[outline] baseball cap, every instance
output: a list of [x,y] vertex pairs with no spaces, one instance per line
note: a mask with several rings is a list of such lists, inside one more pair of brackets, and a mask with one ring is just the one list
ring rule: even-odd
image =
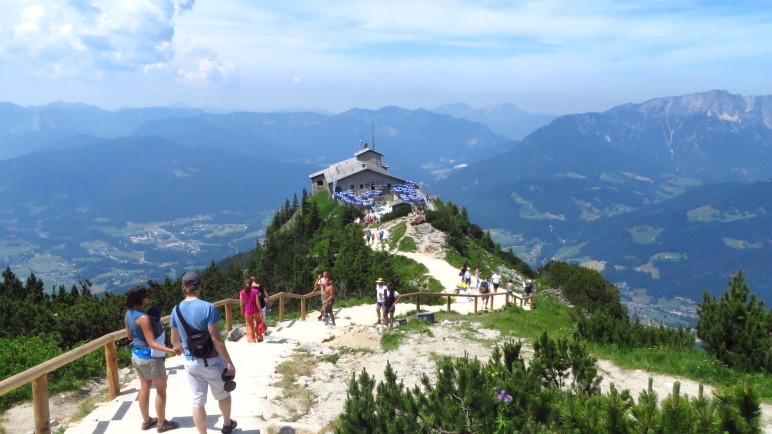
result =
[[194,271],[189,271],[184,274],[181,279],[183,284],[190,285],[194,285],[201,284],[201,279],[200,274]]

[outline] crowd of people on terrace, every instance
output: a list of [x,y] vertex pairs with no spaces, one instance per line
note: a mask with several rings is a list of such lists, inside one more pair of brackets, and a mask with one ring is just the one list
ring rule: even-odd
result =
[[345,203],[361,206],[373,206],[376,200],[383,197],[385,192],[394,192],[395,196],[404,201],[413,204],[426,203],[426,196],[420,190],[417,183],[410,181],[406,181],[402,184],[377,184],[373,185],[372,189],[359,193],[355,193],[353,189],[349,189],[341,191],[337,191],[332,194],[334,198]]

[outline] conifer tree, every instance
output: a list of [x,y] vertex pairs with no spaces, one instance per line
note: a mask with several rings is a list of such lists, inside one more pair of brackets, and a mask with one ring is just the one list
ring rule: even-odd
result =
[[698,396],[692,399],[690,403],[691,407],[692,421],[691,433],[695,434],[711,432],[714,425],[714,407],[711,401],[704,395],[704,387],[701,383],[699,386]]
[[703,341],[706,350],[728,365],[751,371],[759,371],[772,372],[772,311],[765,310],[763,301],[758,301],[746,284],[741,268],[729,283],[729,289],[718,300],[704,290],[702,303],[698,305],[697,312],[700,318],[696,326],[697,334]]
[[690,425],[691,415],[691,408],[689,405],[688,397],[685,397],[680,394],[680,382],[677,381],[673,383],[673,390],[671,394],[663,400],[661,413],[662,433],[669,434],[683,433],[687,432]]
[[641,392],[638,399],[638,402],[633,404],[631,408],[631,414],[635,421],[631,426],[631,431],[636,434],[647,434],[651,431],[657,432],[660,425],[660,413],[658,407],[658,398],[657,394],[653,389],[653,378],[649,376],[647,389]]

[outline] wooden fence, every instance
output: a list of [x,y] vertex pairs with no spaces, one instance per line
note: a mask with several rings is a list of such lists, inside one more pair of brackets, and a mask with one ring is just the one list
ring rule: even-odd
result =
[[[116,341],[127,338],[125,328],[107,334],[20,373],[0,381],[0,396],[31,382],[33,396],[32,401],[36,434],[50,434],[50,418],[48,394],[48,374],[94,351],[104,348],[109,400],[116,398],[120,394],[119,373]],[[474,297],[474,314],[478,313],[478,298],[489,297],[490,306],[493,310],[493,296],[505,296],[507,306],[510,302],[510,297],[522,307],[524,302],[532,298],[518,295],[505,292],[483,295],[477,294],[434,293],[422,292],[403,294],[401,299],[415,298],[416,311],[421,312],[421,299],[426,300],[430,297],[447,297],[447,309],[449,313],[452,299],[457,296]],[[284,321],[286,299],[300,299],[300,319],[304,321],[307,315],[307,299],[319,295],[319,291],[303,295],[281,292],[268,297],[269,302],[279,299],[279,321]],[[226,332],[233,328],[232,313],[232,305],[239,305],[239,299],[226,299],[213,303],[217,307],[224,307]],[[170,320],[170,316],[165,316],[160,320],[166,325]]]

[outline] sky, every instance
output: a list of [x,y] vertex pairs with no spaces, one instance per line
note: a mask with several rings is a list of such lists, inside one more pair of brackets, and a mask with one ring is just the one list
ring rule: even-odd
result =
[[584,0],[505,1],[501,0],[280,1],[264,0],[0,0],[0,100],[24,106],[42,105],[58,101],[89,104],[110,110],[128,107],[185,106],[222,110],[264,111],[310,109],[339,113],[352,108],[377,109],[386,106],[433,109],[443,104],[465,102],[475,109],[510,103],[527,112],[558,115],[606,110],[618,105],[718,89],[744,95],[772,95],[772,2],[765,0],[640,0],[636,1]]

